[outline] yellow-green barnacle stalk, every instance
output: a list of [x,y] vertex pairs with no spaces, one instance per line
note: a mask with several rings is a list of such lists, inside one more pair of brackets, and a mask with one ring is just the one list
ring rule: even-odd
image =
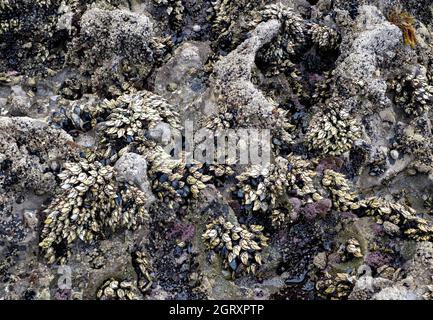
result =
[[45,256],[51,264],[58,259],[64,263],[69,253],[69,246],[78,239],[88,242],[101,237],[106,229],[116,230],[119,226],[134,230],[149,217],[145,206],[146,202],[146,195],[135,186],[127,184],[118,184],[113,177],[114,169],[110,166],[104,166],[98,162],[90,162],[82,158],[78,163],[65,163],[64,169],[58,176],[61,181],[61,191],[43,212],[46,216],[39,246],[45,251]]
[[378,223],[383,223],[387,221],[399,227],[403,234],[412,239],[419,241],[431,241],[433,238],[433,224],[425,219],[417,216],[415,210],[407,205],[386,200],[382,198],[372,197],[361,201],[361,209],[365,210],[366,214],[374,217]]
[[350,116],[348,112],[332,103],[329,107],[321,110],[313,116],[307,130],[306,141],[310,150],[316,150],[326,155],[338,156],[350,150],[356,140],[360,138],[361,134],[360,126],[357,119]]
[[96,294],[96,298],[99,300],[140,300],[140,295],[138,289],[132,281],[122,280],[118,280],[114,278],[110,278],[105,281],[99,288]]
[[357,195],[353,192],[352,192],[348,182],[344,175],[330,169],[326,169],[323,176],[322,180],[322,184],[330,193],[333,206],[336,210],[344,212],[346,211],[359,209],[359,204]]
[[[261,252],[263,248],[268,246],[268,239],[263,233],[263,226],[259,225],[253,225],[247,226],[229,222],[221,216],[206,226],[206,231],[202,234],[202,238],[208,249],[220,254],[223,259],[224,267],[232,271],[233,275],[238,271],[243,269],[249,272],[255,273],[258,266],[262,264],[262,257]],[[239,268],[242,264],[243,268]]]

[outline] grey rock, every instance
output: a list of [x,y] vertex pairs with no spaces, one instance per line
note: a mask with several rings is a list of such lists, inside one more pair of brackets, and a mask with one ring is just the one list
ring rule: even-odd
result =
[[392,236],[398,234],[400,232],[400,228],[396,225],[388,221],[385,221],[383,224],[384,229],[386,233]]
[[202,80],[204,66],[211,52],[209,44],[205,42],[200,42],[190,41],[182,44],[174,53],[172,58],[162,67],[157,71],[155,79],[155,88],[156,92],[168,100],[172,105],[178,105],[181,113],[191,103],[200,96],[206,88]]
[[116,171],[116,178],[118,181],[125,182],[125,181],[136,185],[146,194],[150,204],[154,199],[154,197],[150,189],[150,186],[147,177],[147,163],[146,159],[142,156],[134,153],[126,153],[117,160],[114,167]]
[[397,160],[399,156],[399,152],[396,150],[391,150],[390,153],[391,158],[395,160]]
[[170,125],[162,122],[158,124],[153,128],[151,128],[148,132],[149,138],[162,145],[162,146],[166,146],[167,145],[171,142],[172,138],[172,129]]
[[323,270],[324,269],[326,268],[327,262],[327,257],[325,252],[320,252],[315,256],[313,260],[313,264],[318,268]]
[[420,300],[421,298],[417,293],[410,290],[402,286],[398,286],[396,287],[389,287],[382,290],[378,293],[373,296],[374,301],[375,300]]

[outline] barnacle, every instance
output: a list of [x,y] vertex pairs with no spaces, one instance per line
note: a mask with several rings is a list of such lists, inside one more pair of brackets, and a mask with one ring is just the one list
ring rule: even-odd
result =
[[323,176],[322,181],[322,185],[330,192],[331,198],[333,205],[337,210],[341,211],[356,210],[359,206],[357,200],[358,200],[357,196],[351,189],[344,175],[330,169],[326,169]]
[[306,201],[319,200],[320,196],[316,191],[312,181],[316,173],[312,170],[310,162],[290,154],[287,158],[279,157],[275,158],[275,163],[264,166],[252,165],[235,178],[239,181],[234,192],[235,197],[239,198],[244,209],[248,211],[257,211],[270,214],[275,223],[285,219],[280,215],[288,210],[291,206],[287,204],[288,196],[290,195],[302,198]]
[[418,66],[405,74],[392,81],[392,85],[394,89],[395,93],[394,101],[401,106],[408,115],[414,115],[418,116],[423,114],[429,110],[429,106],[433,103],[433,86],[429,84],[426,75],[426,68],[422,66]]
[[338,251],[340,254],[343,262],[351,259],[352,258],[362,258],[363,256],[360,244],[358,240],[354,238],[349,238],[345,243],[341,245]]
[[144,251],[137,250],[133,252],[132,257],[133,264],[136,268],[138,275],[138,287],[141,292],[144,293],[148,291],[152,285],[153,281],[151,274],[152,272],[149,255]]
[[267,69],[266,73],[271,75],[285,72],[289,74],[295,72],[295,64],[290,60],[298,48],[306,43],[306,35],[308,34],[307,25],[299,14],[295,13],[293,9],[281,3],[269,4],[260,12],[260,17],[253,22],[258,23],[262,21],[267,21],[273,19],[277,19],[282,22],[281,32],[277,36],[272,42],[259,51],[257,59],[266,65]]
[[153,1],[156,5],[165,7],[166,8],[166,12],[169,17],[170,22],[176,30],[179,30],[182,26],[184,15],[185,8],[182,2],[182,0],[153,0]]
[[324,299],[336,300],[347,299],[352,290],[354,284],[348,274],[344,273],[338,273],[335,275],[325,272],[322,276],[316,283],[316,288],[318,296]]
[[388,20],[400,28],[403,34],[403,39],[405,44],[411,46],[413,49],[417,43],[416,34],[416,30],[414,26],[415,22],[415,18],[411,15],[409,13],[405,12],[400,9],[396,9],[391,12],[388,17]]
[[102,300],[139,300],[139,294],[137,289],[133,282],[124,280],[123,281],[113,278],[109,278],[111,279],[106,280],[98,290],[96,295],[97,299]]
[[210,168],[208,164],[198,162],[186,163],[186,160],[181,157],[180,159],[174,159],[162,150],[158,148],[148,154],[147,159],[149,163],[149,167],[148,174],[151,179],[151,187],[160,200],[172,207],[176,203],[185,204],[188,200],[198,198],[200,192],[213,177],[207,174]]
[[[84,159],[77,163],[65,163],[65,168],[58,176],[61,180],[61,191],[43,212],[46,216],[39,246],[45,251],[45,256],[51,264],[59,257],[61,262],[66,262],[66,257],[70,254],[68,247],[78,238],[85,242],[89,242],[104,235],[106,229],[115,230],[120,227],[135,229],[148,219],[148,214],[145,207],[146,201],[146,196],[141,190],[132,185],[116,183],[113,177],[114,169],[110,166],[104,166],[98,162],[90,162]],[[61,251],[66,249],[66,253]]]
[[337,156],[342,154],[351,149],[354,141],[360,138],[361,132],[360,127],[356,118],[351,117],[348,111],[341,107],[340,102],[330,101],[327,106],[317,112],[311,119],[305,139],[310,149],[320,151],[324,154]]
[[248,272],[256,273],[258,265],[262,265],[262,259],[261,252],[264,247],[268,246],[268,238],[262,234],[263,226],[257,225],[249,225],[251,226],[240,225],[236,222],[232,224],[221,216],[206,226],[206,231],[202,234],[202,238],[208,249],[212,250],[221,255],[224,260],[224,267],[233,271],[233,275],[241,269],[240,266]]
[[310,28],[311,35],[312,39],[313,42],[317,44],[319,48],[328,50],[333,49],[335,49],[338,45],[339,36],[337,32],[333,29],[329,27],[316,24],[312,24]]
[[433,224],[424,219],[417,216],[414,209],[404,204],[391,202],[381,198],[373,197],[360,201],[361,208],[364,208],[366,214],[375,217],[378,223],[382,223],[388,221],[400,227],[405,235],[409,238],[419,241],[430,241],[433,237]]

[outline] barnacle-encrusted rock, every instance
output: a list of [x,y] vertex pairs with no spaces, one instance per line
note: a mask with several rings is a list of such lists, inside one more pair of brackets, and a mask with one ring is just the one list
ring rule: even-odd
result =
[[419,241],[428,241],[432,239],[433,235],[433,224],[425,219],[418,217],[414,209],[406,205],[398,203],[394,203],[383,199],[374,197],[375,198],[370,198],[360,201],[361,208],[365,208],[367,215],[371,215],[375,217],[380,224],[388,221],[400,227],[404,235],[412,239]]
[[41,238],[40,246],[45,252],[45,256],[51,264],[59,257],[61,262],[65,262],[69,253],[68,246],[77,239],[87,242],[94,240],[103,236],[107,230],[115,230],[120,227],[134,229],[140,226],[148,217],[145,194],[135,186],[126,184],[117,184],[113,178],[114,169],[109,166],[104,166],[98,162],[89,162],[84,159],[77,163],[64,163],[65,170],[57,176],[62,180],[61,187],[62,191],[43,212],[46,216]]
[[[0,144],[0,299],[227,299],[431,299],[433,290],[433,224],[430,201],[433,185],[433,133],[430,114],[433,101],[432,1],[378,0],[277,0],[211,0],[0,0],[0,116]],[[212,135],[217,159],[200,143],[204,129]],[[220,154],[223,140],[230,155]],[[246,275],[257,271],[258,278]],[[263,233],[269,227],[273,234]]]
[[318,296],[324,299],[335,300],[347,299],[354,285],[352,280],[347,273],[338,273],[334,276],[326,272],[325,272],[321,279],[318,280],[316,284],[316,288]]
[[257,118],[259,114],[259,121],[265,120],[270,117],[275,105],[265,98],[263,94],[258,90],[254,86],[250,80],[255,57],[256,53],[260,48],[277,34],[280,24],[277,20],[272,20],[259,24],[252,33],[251,37],[246,40],[237,48],[228,55],[216,63],[214,69],[214,81],[221,86],[221,101],[224,101],[227,106],[242,106],[242,108],[236,108],[238,112],[237,120],[244,118],[242,122],[249,123],[249,118]]
[[148,173],[151,179],[151,188],[160,200],[168,204],[169,207],[173,207],[174,203],[178,203],[183,204],[190,199],[197,199],[201,190],[205,188],[207,183],[214,177],[205,174],[209,167],[207,164],[198,162],[186,163],[185,159],[175,159],[160,149],[156,149],[148,154],[147,159],[150,165]]
[[[37,0],[33,1],[13,0],[2,0],[0,4],[0,37],[2,45],[0,52],[0,70],[25,70],[31,73],[35,73],[48,74],[51,68],[56,69],[60,67],[64,61],[66,51],[58,46],[59,41],[67,41],[69,31],[67,25],[60,23],[62,16],[62,1],[56,0]],[[27,35],[32,34],[31,38]]]
[[139,14],[123,10],[106,10],[98,8],[91,8],[81,16],[79,37],[75,39],[69,58],[71,64],[79,66],[84,74],[91,74],[92,85],[97,91],[117,96],[132,86],[128,80],[147,77],[154,63],[152,46],[153,40],[153,28],[150,19],[144,14]]
[[359,8],[359,13],[356,20],[359,32],[352,36],[350,47],[347,48],[343,58],[334,71],[334,79],[338,79],[338,91],[345,92],[357,93],[361,96],[366,96],[377,104],[385,105],[389,104],[389,99],[386,95],[387,88],[385,79],[375,76],[382,66],[391,61],[397,52],[397,48],[401,45],[401,33],[398,27],[388,22],[380,11],[375,6],[363,6]]
[[[251,126],[253,123],[255,127],[269,129],[285,144],[289,144],[293,142],[291,131],[293,127],[287,117],[287,112],[278,107],[278,104],[266,97],[261,91],[257,89],[251,81],[252,71],[255,65],[255,60],[258,50],[267,43],[278,33],[281,23],[274,19],[258,24],[255,29],[251,32],[251,36],[247,39],[229,54],[215,63],[214,72],[211,78],[211,82],[214,89],[211,91],[212,95],[217,96],[217,110],[209,113],[205,119],[204,124],[207,128],[214,129],[240,128]],[[249,144],[255,144],[251,140]]]
[[322,154],[326,154],[336,156],[340,155],[351,149],[355,141],[361,137],[361,130],[357,119],[351,116],[349,112],[344,109],[338,102],[329,102],[327,106],[322,109],[312,117],[305,139],[310,149],[321,151]]
[[151,195],[149,183],[147,177],[147,164],[146,160],[143,156],[133,153],[127,153],[120,157],[114,166],[115,172],[116,180],[120,182],[126,182],[137,185],[146,195],[149,201],[153,196]]
[[[82,109],[73,113],[79,115],[82,121],[86,120],[92,127],[98,124],[97,129],[99,140],[99,147],[98,154],[111,162],[114,162],[121,156],[128,151],[132,144],[136,148],[156,147],[154,134],[149,131],[163,124],[167,124],[173,129],[180,128],[179,116],[172,106],[159,96],[147,91],[141,91],[136,93],[126,94],[112,100],[106,100],[99,104],[93,104],[87,105]],[[168,138],[171,139],[171,132]]]
[[336,48],[338,44],[339,36],[337,32],[333,29],[329,27],[315,24],[313,24],[310,29],[312,40],[315,43],[321,48],[324,49],[334,49]]
[[342,261],[344,261],[348,260],[352,258],[362,258],[363,256],[360,244],[358,240],[354,238],[349,238],[345,243],[340,246],[339,251],[339,252],[342,257]]
[[234,194],[241,202],[245,210],[250,211],[259,211],[265,213],[269,213],[276,224],[283,220],[281,214],[285,213],[289,214],[292,207],[288,198],[290,196],[296,196],[302,198],[306,201],[320,200],[321,196],[317,193],[313,184],[313,179],[316,174],[312,167],[310,162],[290,154],[287,158],[279,157],[275,158],[275,163],[264,166],[253,165],[236,177],[239,182]]
[[333,205],[337,210],[345,212],[349,210],[358,208],[357,197],[356,193],[352,192],[350,187],[344,175],[330,169],[326,169],[323,176],[322,181],[322,185],[330,192]]
[[0,190],[3,195],[11,191],[18,195],[24,190],[32,190],[37,194],[52,193],[55,188],[55,182],[54,178],[57,167],[60,161],[67,159],[73,159],[76,148],[74,148],[72,137],[61,130],[49,127],[46,122],[26,117],[0,117],[0,161],[1,165],[0,184]]
[[428,111],[430,106],[433,102],[433,86],[429,84],[426,75],[426,68],[422,66],[415,67],[408,73],[393,80],[395,95],[394,99],[397,104],[402,107],[407,114],[419,116]]
[[140,295],[136,287],[132,281],[120,280],[116,280],[115,278],[111,278],[106,280],[98,290],[96,294],[96,298],[100,300],[139,300]]
[[[268,246],[268,238],[262,234],[263,226],[257,225],[253,225],[247,226],[234,223],[225,220],[223,216],[216,219],[206,226],[206,230],[201,237],[209,249],[214,251],[222,256],[225,268],[232,270],[233,274],[241,269],[246,269],[247,272],[255,273],[258,266],[262,264],[262,259],[261,252],[264,247]],[[242,264],[243,268],[239,268]]]

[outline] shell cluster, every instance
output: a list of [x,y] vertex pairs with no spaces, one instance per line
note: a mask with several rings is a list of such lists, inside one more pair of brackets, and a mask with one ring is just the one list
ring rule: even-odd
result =
[[330,169],[324,170],[322,181],[322,185],[329,191],[333,205],[336,210],[343,212],[356,209],[360,206],[357,203],[357,197],[356,193],[352,192],[348,182],[343,174]]
[[132,253],[132,259],[133,265],[135,265],[138,270],[138,286],[139,290],[143,293],[147,292],[151,287],[153,283],[152,271],[152,267],[150,261],[149,255],[144,251],[140,251],[138,250]]
[[361,199],[359,195],[352,191],[345,177],[340,173],[328,169],[323,172],[322,184],[330,193],[333,205],[336,210],[343,212],[348,211],[352,211],[362,215],[374,216],[377,223],[382,224],[386,222],[402,229],[403,234],[412,239],[419,241],[427,241],[433,238],[433,225],[426,220],[417,216],[415,210],[407,205],[396,202],[389,201],[379,197],[373,197]]
[[183,23],[184,15],[185,8],[181,0],[153,0],[153,1],[157,6],[164,7],[167,14],[168,15],[170,24],[174,27],[175,31],[181,29]]
[[334,276],[326,272],[316,283],[316,289],[319,297],[325,299],[334,300],[338,300],[347,299],[347,298],[351,292],[354,285],[347,273],[338,273]]
[[94,118],[100,118],[104,119],[98,130],[100,137],[100,144],[108,146],[104,154],[104,158],[110,158],[111,161],[115,161],[120,154],[116,152],[121,150],[126,151],[128,146],[132,144],[142,147],[149,146],[154,147],[155,143],[147,138],[148,131],[160,123],[168,123],[173,128],[179,128],[179,116],[167,102],[162,98],[147,91],[143,91],[136,93],[123,95],[115,100],[106,101],[97,107],[92,113]]
[[358,240],[354,238],[349,238],[345,243],[340,246],[338,251],[342,257],[342,262],[349,260],[353,258],[362,258],[363,256],[360,244]]
[[211,9],[209,13],[208,18],[211,24],[212,33],[214,37],[213,45],[225,49],[233,49],[238,44],[242,37],[237,32],[237,23],[242,15],[250,16],[254,9],[261,0],[241,0],[237,1],[223,0],[215,0],[211,2]]
[[404,204],[391,202],[381,198],[373,197],[360,201],[361,208],[364,208],[367,215],[375,216],[377,223],[384,224],[386,221],[398,226],[407,237],[418,241],[431,241],[433,238],[433,225],[426,220],[417,216],[414,209]]
[[98,290],[96,296],[98,300],[139,300],[139,294],[137,289],[135,285],[130,281],[122,280],[124,281],[117,280],[113,278],[109,278],[111,279],[106,280]]
[[280,217],[281,212],[288,208],[287,201],[287,196],[290,195],[302,198],[306,201],[317,201],[322,197],[317,193],[313,184],[313,179],[316,174],[312,167],[311,162],[304,160],[298,156],[290,155],[285,158],[280,156],[275,159],[275,163],[264,166],[253,165],[236,177],[238,183],[234,192],[234,196],[240,200],[244,210],[252,212],[259,212],[266,213]]
[[429,111],[429,107],[433,102],[433,86],[429,84],[426,74],[426,69],[421,66],[404,75],[392,81],[393,84],[395,95],[394,101],[409,115],[419,116]]
[[296,75],[292,74],[297,72],[297,68],[293,60],[297,52],[302,51],[308,45],[316,45],[321,50],[325,51],[336,49],[339,44],[340,37],[337,31],[327,26],[317,24],[303,19],[301,15],[297,13],[290,7],[280,2],[279,3],[266,5],[259,13],[259,18],[254,19],[254,23],[276,19],[282,23],[281,31],[273,41],[259,52],[258,59],[267,64],[266,74],[275,75],[281,72],[285,73],[296,79]]
[[153,191],[161,201],[171,207],[176,203],[184,204],[191,199],[197,199],[201,190],[205,188],[207,184],[214,178],[206,173],[209,169],[208,164],[198,162],[190,163],[186,163],[184,159],[174,159],[164,152],[159,152],[155,151],[148,155],[148,160],[150,164],[148,174],[151,179],[151,186]]
[[133,185],[116,183],[113,176],[114,170],[111,166],[104,166],[98,162],[91,162],[84,159],[77,163],[65,163],[64,169],[58,176],[61,180],[61,192],[53,199],[48,207],[43,212],[46,216],[42,232],[40,246],[45,252],[45,256],[51,264],[59,258],[62,263],[66,262],[66,258],[70,254],[69,249],[70,245],[77,239],[88,242],[104,235],[107,230],[114,230],[120,227],[135,229],[148,219],[148,214],[145,207],[146,197],[142,191]]
[[272,75],[278,74],[281,72],[293,71],[295,66],[291,59],[295,54],[298,49],[306,43],[308,31],[307,25],[303,19],[299,14],[295,13],[293,9],[280,3],[267,5],[261,12],[260,17],[256,22],[257,23],[274,19],[281,21],[282,25],[281,31],[273,41],[259,52],[258,59],[268,66],[267,74]]
[[318,45],[320,49],[327,50],[334,49],[338,47],[339,35],[335,30],[329,27],[315,24],[313,24],[310,29],[312,40],[312,41]]
[[221,216],[206,226],[206,231],[203,233],[202,238],[208,248],[221,255],[225,268],[233,271],[233,274],[240,270],[241,268],[249,272],[255,273],[258,266],[262,264],[262,257],[261,253],[264,247],[268,246],[268,238],[262,232],[265,227],[258,225],[245,226],[230,222]]
[[342,107],[339,102],[331,101],[328,105],[315,114],[312,118],[305,138],[309,148],[312,150],[317,150],[324,154],[336,156],[340,155],[351,149],[354,142],[355,141],[360,138],[361,133],[360,126],[357,120],[351,116],[349,112]]

